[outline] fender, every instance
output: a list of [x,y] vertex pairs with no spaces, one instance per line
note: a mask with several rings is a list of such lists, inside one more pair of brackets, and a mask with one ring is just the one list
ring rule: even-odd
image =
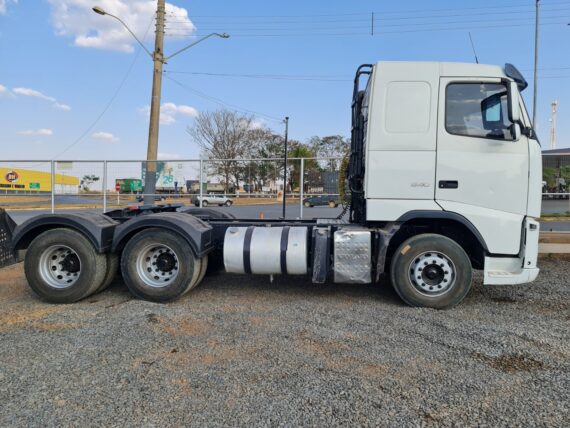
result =
[[99,253],[104,253],[110,250],[113,240],[113,236],[115,228],[119,223],[102,214],[92,213],[70,213],[68,214],[51,214],[41,215],[31,218],[15,228],[13,233],[12,246],[14,251],[26,249],[34,238],[46,231],[51,229],[63,227],[75,230],[82,234],[89,240]]
[[152,228],[160,228],[172,231],[187,241],[197,257],[202,257],[209,253],[213,249],[212,232],[212,227],[201,219],[185,213],[173,212],[166,212],[162,213],[158,213],[143,215],[127,221],[116,228],[113,240],[112,252],[120,252],[124,247],[132,236],[143,229]]
[[489,252],[486,242],[478,230],[468,219],[461,215],[453,212],[443,211],[421,210],[414,210],[406,213],[399,217],[395,222],[402,224],[411,220],[421,219],[444,220],[450,220],[458,222],[467,228],[475,237],[479,242],[485,252]]

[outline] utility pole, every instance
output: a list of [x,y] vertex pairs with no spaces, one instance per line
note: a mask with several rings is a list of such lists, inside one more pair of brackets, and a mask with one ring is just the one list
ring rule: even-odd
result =
[[551,114],[551,123],[550,144],[550,149],[554,150],[555,148],[556,150],[556,137],[557,119],[558,101],[556,100],[552,102],[551,107],[552,107]]
[[158,0],[156,19],[155,48],[153,54],[153,80],[151,100],[149,132],[148,140],[146,170],[145,181],[145,188],[144,205],[152,205],[154,202],[154,195],[156,191],[156,180],[157,158],[159,131],[160,111],[162,79],[164,60],[164,52],[165,0]]
[[536,0],[536,11],[535,34],[535,48],[534,71],[534,85],[533,108],[533,118],[532,125],[536,132],[537,108],[538,81],[538,64],[539,52],[538,54],[539,46],[539,38],[540,16],[540,0]]
[[284,173],[283,180],[284,178],[283,193],[283,201],[282,216],[284,220],[286,216],[286,197],[287,175],[287,167],[288,145],[288,129],[289,117],[285,117],[285,125],[284,158]]

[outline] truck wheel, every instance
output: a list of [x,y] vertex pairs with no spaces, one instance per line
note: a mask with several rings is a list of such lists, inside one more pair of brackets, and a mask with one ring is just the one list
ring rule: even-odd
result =
[[208,206],[208,202],[209,201],[205,200],[203,201],[202,202],[202,207],[206,207]]
[[229,200],[224,203],[224,204],[226,207],[230,207],[232,205],[232,201]]
[[59,228],[47,231],[37,236],[29,245],[24,262],[24,267],[27,280],[33,291],[44,300],[56,303],[70,303],[78,301],[97,291],[104,281],[107,270],[107,255],[99,254],[87,238],[78,232],[65,228]]
[[435,234],[421,234],[406,240],[393,255],[390,274],[392,285],[403,301],[412,306],[445,309],[453,307],[462,301],[470,290],[472,281],[472,270],[469,258],[461,246],[449,238]]
[[142,299],[158,302],[163,302],[173,300],[181,296],[193,286],[199,277],[200,265],[200,260],[196,258],[189,245],[175,233],[159,228],[149,228],[140,232],[131,239],[124,248],[121,260],[121,269],[126,285],[135,296]]
[[102,291],[109,287],[113,281],[118,271],[119,265],[119,258],[117,254],[113,253],[106,253],[107,261],[107,270],[103,281],[101,285],[96,292]]

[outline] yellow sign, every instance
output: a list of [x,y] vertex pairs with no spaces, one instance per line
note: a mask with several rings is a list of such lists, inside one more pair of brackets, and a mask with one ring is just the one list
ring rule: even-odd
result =
[[[15,168],[0,168],[0,191],[22,191],[51,192],[51,174],[48,172],[37,171]],[[56,185],[71,186],[79,186],[80,181],[77,177],[61,174],[55,174],[55,181]]]

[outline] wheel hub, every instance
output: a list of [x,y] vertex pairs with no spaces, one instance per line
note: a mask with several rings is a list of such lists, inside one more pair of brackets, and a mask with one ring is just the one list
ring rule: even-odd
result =
[[175,252],[169,247],[165,245],[148,245],[140,251],[136,262],[137,272],[139,276],[146,285],[155,288],[160,288],[165,287],[171,283],[178,275],[179,261]]
[[436,296],[444,294],[451,289],[455,281],[456,272],[455,267],[451,259],[444,254],[436,251],[422,253],[411,262],[409,272],[409,278],[412,285],[422,294],[432,296]]
[[45,250],[40,258],[39,265],[39,271],[43,281],[50,286],[54,288],[62,289],[70,287],[78,280],[81,272],[81,262],[77,253],[70,247],[57,245],[50,247]]

